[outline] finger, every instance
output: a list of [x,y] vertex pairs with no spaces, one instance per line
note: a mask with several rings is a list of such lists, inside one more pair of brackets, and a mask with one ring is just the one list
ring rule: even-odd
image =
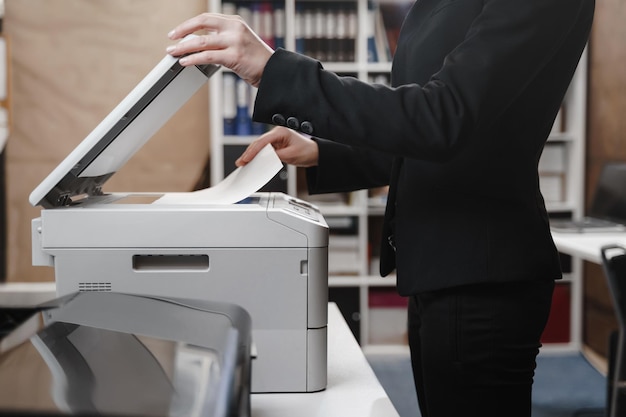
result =
[[193,33],[197,31],[206,29],[211,30],[211,27],[206,25],[210,25],[215,22],[215,19],[212,19],[210,14],[204,13],[191,18],[181,23],[168,33],[168,37],[173,40],[181,39],[189,34]]
[[172,40],[176,40],[181,39],[190,34],[200,30],[205,29],[202,25],[203,20],[201,20],[199,15],[183,22],[170,31],[167,36]]
[[249,145],[239,158],[235,161],[235,165],[238,167],[244,166],[248,164],[258,153],[258,151],[249,147],[252,145]]
[[254,159],[254,157],[272,140],[267,138],[267,134],[262,136],[258,139],[252,142],[235,162],[236,166],[241,166],[245,165]]
[[179,59],[179,63],[184,66],[186,66],[212,64],[223,65],[224,60],[220,58],[220,51],[206,51],[189,55],[184,56]]
[[225,44],[221,36],[217,34],[208,34],[210,35],[200,36],[167,48],[167,53],[175,57],[180,57],[179,63],[185,66],[211,64],[216,64],[225,66],[229,68],[233,68],[239,59],[235,49],[231,48]]
[[282,130],[279,128],[275,128],[267,132],[251,143],[238,159],[236,162],[237,166],[241,166],[246,164],[250,162],[266,145],[271,144],[275,149],[281,147],[281,141],[285,139],[282,134]]
[[188,35],[198,31],[214,31],[218,32],[223,30],[226,25],[233,21],[241,21],[240,16],[232,16],[213,13],[203,13],[187,20],[177,26],[167,34],[171,40],[181,39]]
[[214,32],[205,35],[201,35],[181,41],[174,45],[168,46],[166,52],[173,56],[179,56],[186,55],[207,50],[212,50],[225,48],[220,37]]

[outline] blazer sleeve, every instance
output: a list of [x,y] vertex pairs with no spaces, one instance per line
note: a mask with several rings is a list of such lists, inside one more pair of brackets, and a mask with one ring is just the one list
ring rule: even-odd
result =
[[[308,134],[353,146],[409,158],[437,161],[448,160],[474,140],[480,140],[481,132],[488,130],[503,112],[513,104],[542,69],[548,65],[573,31],[590,26],[593,13],[593,0],[485,0],[480,11],[472,21],[463,41],[448,54],[440,69],[424,85],[408,84],[395,88],[368,84],[351,77],[342,77],[323,69],[320,63],[307,57],[280,49],[275,52],[266,65],[255,103],[254,120],[270,124],[276,114],[299,123],[307,122]],[[581,26],[581,19],[588,22]]]
[[352,147],[322,139],[314,138],[319,148],[319,166],[306,169],[307,184],[310,194],[351,191],[388,185],[391,171],[392,158],[387,154],[373,152],[360,148]]

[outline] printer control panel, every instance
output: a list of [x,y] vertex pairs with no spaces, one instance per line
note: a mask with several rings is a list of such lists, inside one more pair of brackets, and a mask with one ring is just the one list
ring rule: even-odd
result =
[[281,208],[289,211],[299,215],[312,221],[319,222],[320,215],[319,210],[310,204],[303,201],[286,195],[281,196],[285,198],[274,198],[274,207]]

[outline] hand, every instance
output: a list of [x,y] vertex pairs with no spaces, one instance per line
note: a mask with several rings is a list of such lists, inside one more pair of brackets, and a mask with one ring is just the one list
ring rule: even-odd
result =
[[243,79],[253,86],[258,87],[266,64],[273,53],[272,49],[260,39],[244,21],[241,17],[217,14],[203,13],[180,24],[167,35],[172,40],[181,39],[187,35],[201,30],[207,33],[166,48],[167,52],[174,56],[180,56],[187,55],[179,61],[184,66],[208,64],[217,64],[231,69]]
[[319,150],[317,143],[311,139],[304,136],[293,130],[283,127],[276,127],[263,135],[251,143],[235,163],[238,167],[245,165],[251,161],[262,148],[269,143],[273,146],[280,160],[285,163],[301,167],[309,167],[318,165]]

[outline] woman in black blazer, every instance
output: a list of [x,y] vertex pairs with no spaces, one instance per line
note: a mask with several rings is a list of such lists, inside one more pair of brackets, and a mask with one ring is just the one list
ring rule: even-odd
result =
[[589,35],[594,9],[594,0],[416,0],[402,27],[391,73],[392,87],[368,84],[324,70],[319,62],[286,50],[271,51],[239,17],[203,14],[178,25],[169,35],[172,40],[205,28],[209,34],[167,48],[184,65],[215,63],[228,67],[258,89],[253,117],[255,121],[283,125],[258,138],[237,162],[245,165],[266,143],[272,143],[282,161],[307,168],[307,180],[311,193],[346,191],[390,184],[382,244],[381,275],[396,270],[398,292],[409,298],[409,337],[414,376],[422,417],[491,416],[530,416],[532,380],[541,337],[550,309],[554,280],[561,277],[559,258],[550,233],[546,208],[539,189],[537,163]]

